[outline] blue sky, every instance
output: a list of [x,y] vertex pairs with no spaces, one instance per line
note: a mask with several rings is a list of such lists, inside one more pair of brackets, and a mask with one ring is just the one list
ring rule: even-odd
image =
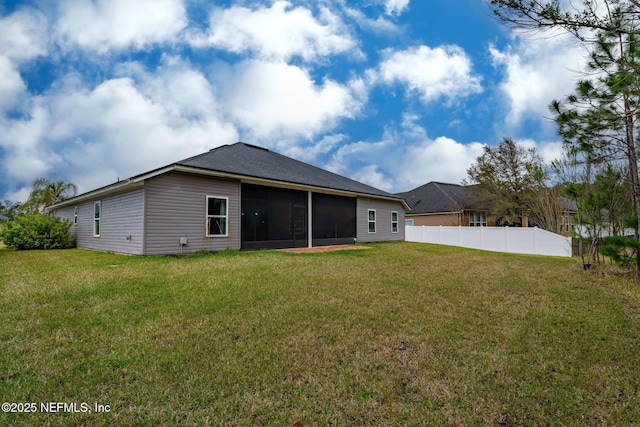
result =
[[108,0],[7,1],[0,6],[0,199],[25,200],[32,181],[38,177],[73,182],[84,192],[223,145],[241,141],[259,145],[392,192],[404,191],[433,180],[458,183],[466,177],[466,170],[486,145],[495,145],[506,135],[526,147],[536,147],[547,161],[559,156],[561,145],[547,109],[549,102],[571,92],[584,58],[570,38],[543,34],[518,34],[498,24],[482,0],[292,0],[288,1]]

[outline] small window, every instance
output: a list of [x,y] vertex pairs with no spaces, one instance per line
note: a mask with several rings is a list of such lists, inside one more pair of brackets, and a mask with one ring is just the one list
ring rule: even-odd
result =
[[101,202],[99,201],[94,203],[94,228],[93,233],[94,237],[100,237],[101,209]]
[[228,226],[228,198],[222,197],[207,196],[206,228],[206,237],[226,237],[228,234],[227,230]]
[[487,226],[487,224],[486,213],[480,212],[470,212],[469,217],[469,226],[475,227],[486,226]]
[[396,211],[392,212],[391,213],[391,232],[394,233],[398,233],[398,212],[394,212]]
[[374,210],[369,210],[368,213],[368,232],[371,233],[375,233],[376,231],[376,211]]
[[76,225],[77,225],[78,219],[78,214],[79,208],[80,207],[76,206],[74,208],[73,220],[73,224]]
[[405,219],[405,226],[414,226],[414,219]]

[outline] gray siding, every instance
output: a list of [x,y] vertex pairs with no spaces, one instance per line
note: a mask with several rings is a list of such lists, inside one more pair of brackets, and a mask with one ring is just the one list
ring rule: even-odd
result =
[[[142,254],[143,244],[144,190],[141,189],[120,195],[85,202],[78,205],[78,225],[72,225],[71,230],[75,235],[78,247],[130,254]],[[100,237],[93,237],[94,215],[94,204],[97,200],[101,202],[101,226]],[[67,218],[73,223],[73,207],[56,211],[57,216]]]
[[[168,173],[150,179],[145,182],[145,215],[146,229],[144,254],[175,254],[202,251],[217,251],[227,249],[240,249],[240,182],[236,181],[174,173]],[[219,196],[228,197],[228,237],[206,237],[206,196]],[[181,250],[180,237],[186,237],[189,243]]]
[[[386,241],[405,240],[405,227],[404,223],[405,215],[404,208],[400,202],[381,200],[362,197],[358,197],[357,202],[357,242],[373,242]],[[368,211],[373,208],[376,212],[376,233],[368,233]],[[398,233],[392,233],[391,220],[392,212],[398,212]]]
[[71,224],[70,232],[75,235],[76,228],[77,228],[73,223],[74,211],[74,207],[68,207],[66,208],[58,209],[53,212],[53,215],[59,218],[68,220],[72,225]]

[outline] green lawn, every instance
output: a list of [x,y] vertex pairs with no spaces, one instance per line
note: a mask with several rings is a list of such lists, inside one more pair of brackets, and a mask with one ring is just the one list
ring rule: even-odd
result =
[[[371,245],[369,250],[296,255],[277,251],[233,252],[177,258],[124,256],[80,250],[15,252],[0,249],[0,401],[36,404],[37,413],[0,413],[0,425],[339,425],[576,425],[640,425],[640,288],[633,279],[583,270],[578,260],[490,253],[456,248],[403,242]],[[49,404],[59,413],[42,413],[45,402],[76,403],[78,413]],[[109,412],[95,413],[95,404],[109,405]]]

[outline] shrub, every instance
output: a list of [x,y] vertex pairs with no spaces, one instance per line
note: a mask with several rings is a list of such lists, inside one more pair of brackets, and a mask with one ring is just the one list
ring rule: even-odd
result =
[[0,231],[0,237],[8,248],[20,250],[41,249],[63,249],[75,247],[75,238],[69,231],[71,224],[68,220],[36,213],[29,213],[24,215],[15,217],[14,221],[7,222],[6,227]]
[[636,260],[636,256],[637,252],[640,248],[640,243],[634,237],[618,236],[608,236],[603,239],[603,244],[600,248],[600,253],[611,258],[615,262],[624,267],[632,265]]

